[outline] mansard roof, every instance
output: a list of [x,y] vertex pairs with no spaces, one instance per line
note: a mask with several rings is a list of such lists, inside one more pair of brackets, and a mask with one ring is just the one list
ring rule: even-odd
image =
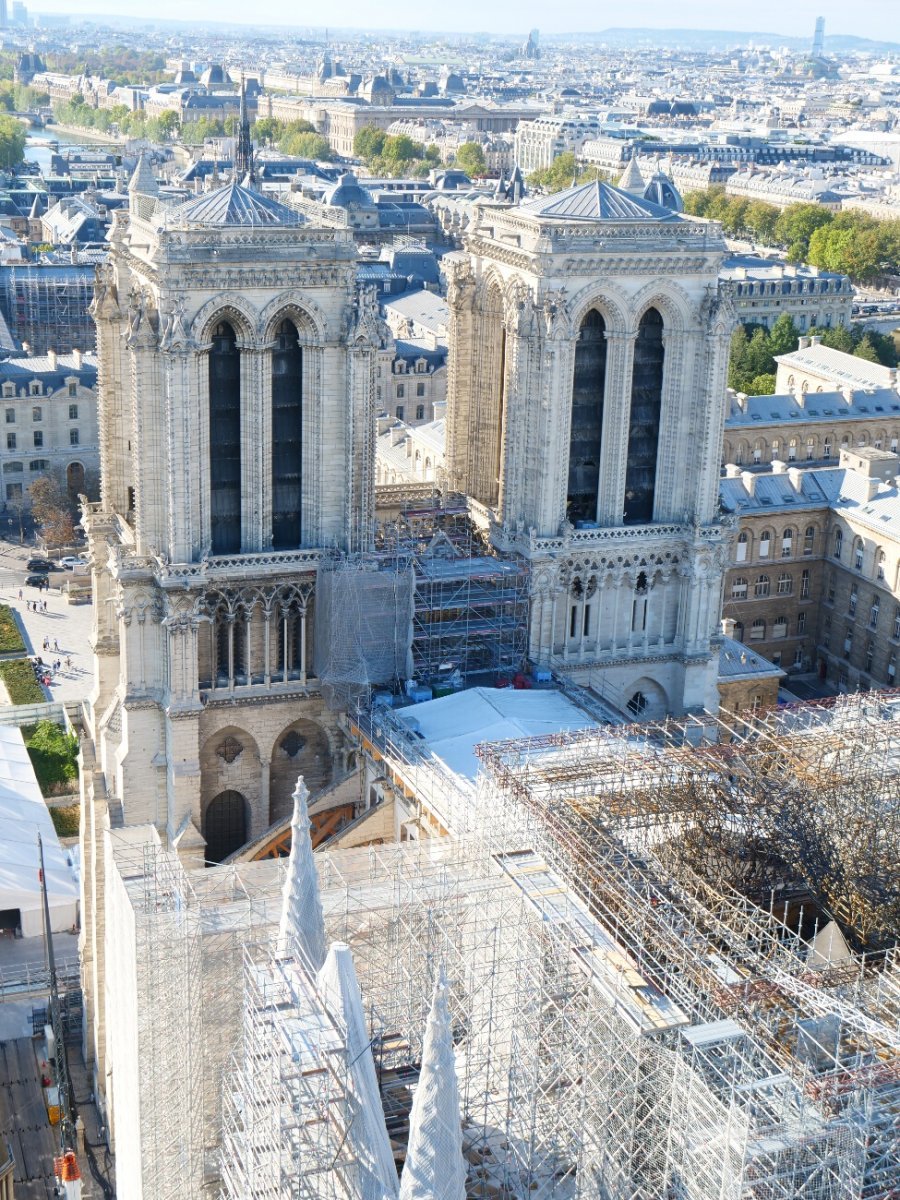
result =
[[218,189],[197,196],[176,207],[167,215],[169,223],[208,227],[225,227],[296,226],[305,222],[301,214],[262,193],[235,181],[231,181]]
[[672,222],[680,219],[670,210],[604,182],[593,181],[585,184],[576,185],[562,192],[532,200],[520,206],[518,212],[542,218],[589,221],[661,221]]

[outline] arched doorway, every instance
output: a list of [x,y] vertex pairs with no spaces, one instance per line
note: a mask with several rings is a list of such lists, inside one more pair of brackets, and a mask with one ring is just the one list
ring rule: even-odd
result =
[[205,813],[203,833],[207,843],[206,858],[208,863],[219,863],[244,845],[248,839],[248,805],[244,796],[239,792],[232,790],[227,790],[220,793],[210,801]]
[[85,477],[85,471],[82,463],[76,461],[71,463],[67,467],[66,476],[67,490],[70,498],[77,498],[77,496],[84,493]]

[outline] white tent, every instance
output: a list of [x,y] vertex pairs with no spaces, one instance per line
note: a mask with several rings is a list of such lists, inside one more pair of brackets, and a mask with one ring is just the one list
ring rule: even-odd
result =
[[42,934],[42,906],[37,835],[42,837],[52,933],[68,930],[77,923],[78,889],[65,853],[58,840],[49,811],[41,794],[20,730],[11,726],[0,726],[0,913],[20,913],[19,922],[24,938]]

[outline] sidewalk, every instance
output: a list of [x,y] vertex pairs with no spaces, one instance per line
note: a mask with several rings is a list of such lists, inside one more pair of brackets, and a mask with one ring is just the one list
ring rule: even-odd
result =
[[[25,632],[26,651],[31,658],[39,654],[46,663],[71,657],[72,668],[63,667],[53,677],[48,689],[49,699],[62,702],[80,700],[87,696],[91,689],[93,676],[93,659],[89,644],[92,622],[92,605],[70,605],[56,591],[38,593],[36,588],[22,587],[23,600],[18,599],[19,587],[3,583],[0,587],[0,601],[8,603],[16,614]],[[40,595],[41,602],[47,601],[47,613],[29,611],[26,601],[37,600]],[[45,650],[43,644],[45,637],[50,639],[50,650]],[[51,580],[62,577],[54,575]],[[59,646],[54,650],[54,641]]]

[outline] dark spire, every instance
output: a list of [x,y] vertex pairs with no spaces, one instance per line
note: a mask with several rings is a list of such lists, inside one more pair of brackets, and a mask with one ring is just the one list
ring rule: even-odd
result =
[[253,148],[250,133],[249,119],[246,106],[245,83],[242,75],[240,87],[239,129],[236,144],[234,170],[234,178],[239,182],[255,182],[255,174],[253,156]]

